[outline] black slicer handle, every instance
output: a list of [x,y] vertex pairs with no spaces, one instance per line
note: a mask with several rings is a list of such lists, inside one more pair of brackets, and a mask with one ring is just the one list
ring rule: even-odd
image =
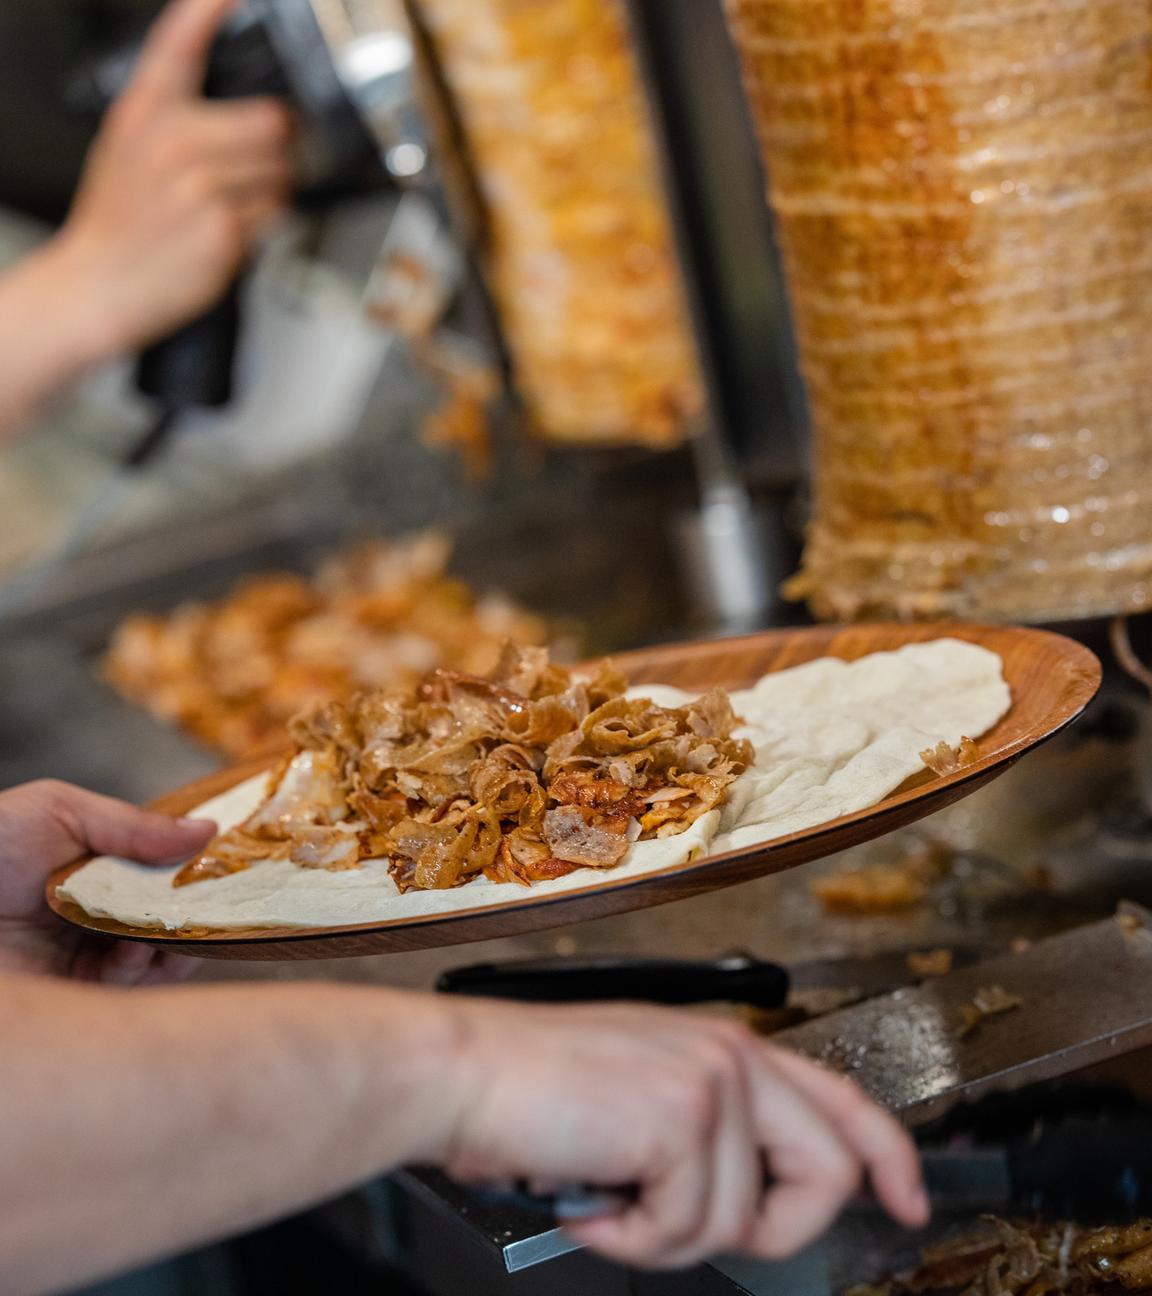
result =
[[138,389],[165,408],[178,410],[192,407],[219,408],[230,403],[233,395],[236,357],[241,327],[241,284],[237,281],[210,311],[144,352],[139,359],[136,378]]
[[[231,403],[242,322],[241,302],[244,279],[243,274],[213,308],[169,337],[158,342],[142,354],[137,365],[136,384],[140,392],[156,401],[162,409],[176,411],[192,408],[220,408]],[[236,14],[214,43],[205,79],[204,94],[209,99],[232,100],[261,96],[277,97],[291,102],[291,89],[266,25],[258,15],[244,9]]]
[[712,962],[650,958],[606,957],[539,959],[475,965],[451,970],[441,975],[435,988],[442,993],[542,1002],[639,1001],[673,1005],[725,1002],[775,1009],[786,1005],[790,980],[785,968],[740,954]]

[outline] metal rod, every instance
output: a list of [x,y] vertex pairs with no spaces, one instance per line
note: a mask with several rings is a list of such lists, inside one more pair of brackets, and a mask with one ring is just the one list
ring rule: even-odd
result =
[[707,223],[695,197],[698,186],[685,142],[690,128],[678,109],[679,95],[670,72],[676,61],[656,14],[660,0],[626,0],[635,51],[646,96],[674,241],[679,258],[685,301],[705,392],[706,412],[689,440],[702,504],[698,514],[687,519],[679,536],[687,577],[699,608],[721,632],[755,629],[765,622],[772,600],[765,528],[750,500],[736,451],[739,404],[725,364],[721,307],[714,296]]
[[693,436],[691,444],[702,492],[745,491],[732,440],[735,415],[725,376],[711,296],[705,283],[706,235],[692,201],[693,177],[683,162],[684,150],[677,145],[686,130],[676,110],[676,96],[668,74],[671,61],[661,43],[658,23],[654,20],[650,0],[626,0],[637,61],[646,95],[674,239],[680,262],[685,299],[706,395],[707,415]]

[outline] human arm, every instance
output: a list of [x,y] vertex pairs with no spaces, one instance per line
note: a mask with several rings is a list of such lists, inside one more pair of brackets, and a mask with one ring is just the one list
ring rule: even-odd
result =
[[[52,869],[89,849],[163,861],[202,846],[211,824],[171,820],[61,783],[43,782],[0,793],[0,1187],[0,1291],[53,1290],[283,1214],[400,1164],[427,1160],[466,1180],[536,1179],[641,1186],[638,1204],[619,1218],[588,1221],[574,1230],[582,1240],[616,1259],[647,1264],[684,1263],[724,1248],[775,1256],[797,1248],[821,1230],[868,1170],[887,1205],[908,1220],[918,1219],[916,1154],[896,1125],[849,1083],[768,1045],[732,1022],[635,1006],[551,1009],[334,986],[148,988],[128,995],[119,986],[171,976],[143,944],[106,943],[76,954],[74,933],[46,909],[42,885]],[[113,990],[48,978],[52,971],[111,981]],[[776,1188],[763,1198],[763,1160],[769,1161]]]
[[63,924],[47,909],[43,889],[48,874],[88,853],[122,855],[142,862],[167,863],[184,859],[206,844],[216,829],[211,821],[175,820],[58,781],[42,780],[0,792],[0,975],[17,973],[64,976],[119,985],[154,984],[183,977],[195,966],[193,960],[159,951],[145,944],[95,939]]
[[[434,1163],[465,1179],[533,1178],[641,1185],[641,1200],[625,1217],[586,1222],[574,1230],[578,1237],[616,1259],[643,1264],[684,1264],[723,1249],[778,1256],[795,1250],[822,1229],[870,1166],[884,1199],[910,1223],[921,1222],[914,1151],[892,1123],[844,1082],[780,1055],[740,1028],[663,1010],[631,1007],[552,1009],[447,1000],[351,986],[206,986],[128,991],[33,978],[0,980],[0,1147],[0,1289],[24,1293],[57,1291],[291,1213],[402,1163]],[[781,1186],[761,1200],[762,1151]]]
[[132,83],[109,112],[90,153],[73,207],[62,230],[0,281],[0,439],[30,420],[45,400],[99,362],[146,345],[200,314],[220,297],[286,203],[291,184],[292,121],[283,104],[267,99],[209,103],[200,94],[212,40],[235,0],[174,0],[154,26]]
[[437,1059],[445,1053],[435,1016],[405,1011],[390,995],[331,987],[192,987],[129,991],[40,978],[0,978],[0,1291],[15,1294],[62,1291],[278,1217],[368,1178],[421,1147],[416,1133],[436,1128],[423,1112]]

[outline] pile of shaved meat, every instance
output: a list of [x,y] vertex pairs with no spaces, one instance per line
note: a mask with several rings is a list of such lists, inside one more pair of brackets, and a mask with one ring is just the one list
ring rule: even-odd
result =
[[531,644],[555,643],[554,626],[501,597],[478,595],[448,574],[452,545],[444,534],[425,532],[394,540],[365,542],[331,558],[310,578],[286,571],[247,577],[217,602],[184,604],[165,616],[134,614],[118,628],[103,663],[104,678],[125,698],[210,746],[238,758],[274,749],[281,743],[285,726],[300,710],[347,698],[361,688],[413,687],[428,670],[441,666],[480,674],[492,668],[506,639]]
[[726,800],[730,786],[754,759],[751,744],[731,737],[738,724],[726,692],[717,689],[676,710],[626,696],[627,680],[607,664],[585,678],[552,664],[546,649],[507,645],[493,673],[483,678],[445,669],[436,670],[412,691],[369,691],[346,703],[334,702],[292,722],[297,751],[273,775],[265,802],[242,824],[218,838],[174,878],[177,886],[239,872],[259,861],[285,858],[304,868],[351,870],[367,859],[386,859],[399,891],[455,888],[479,877],[525,885],[566,875],[582,867],[609,869],[621,862],[634,841],[677,835]]
[[1071,1224],[1027,1224],[989,1218],[981,1232],[950,1240],[925,1252],[917,1271],[878,1285],[855,1288],[847,1296],[1087,1296],[1113,1296],[1122,1291],[1152,1291],[1152,1219],[1125,1226],[1087,1229]]

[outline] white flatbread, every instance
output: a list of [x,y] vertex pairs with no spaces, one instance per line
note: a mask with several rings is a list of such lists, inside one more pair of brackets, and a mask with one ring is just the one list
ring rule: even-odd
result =
[[732,695],[736,711],[749,722],[743,733],[756,746],[756,765],[733,787],[714,852],[737,849],[816,826],[831,819],[871,807],[924,768],[920,753],[942,741],[955,746],[965,737],[976,739],[993,727],[1010,709],[1011,698],[997,655],[961,640],[941,639],[851,661],[827,658],[764,677],[753,689]]
[[[764,677],[753,689],[732,696],[757,752],[756,765],[737,781],[724,812],[706,815],[681,836],[634,845],[620,865],[609,871],[586,869],[527,888],[482,879],[455,890],[398,892],[383,861],[367,861],[360,869],[337,873],[303,869],[285,861],[262,862],[241,873],[180,888],[170,885],[175,869],[155,869],[107,856],[88,863],[59,889],[90,914],[145,928],[326,927],[446,915],[493,906],[528,902],[598,884],[609,884],[684,864],[703,855],[760,844],[875,804],[924,767],[919,753],[941,742],[980,737],[1006,713],[1012,702],[996,654],[959,640],[941,639],[848,663],[828,658]],[[262,798],[266,780],[262,775],[201,806],[195,814],[215,819],[223,831],[247,818]],[[632,691],[669,707],[681,704],[691,696],[666,686],[642,685]]]

